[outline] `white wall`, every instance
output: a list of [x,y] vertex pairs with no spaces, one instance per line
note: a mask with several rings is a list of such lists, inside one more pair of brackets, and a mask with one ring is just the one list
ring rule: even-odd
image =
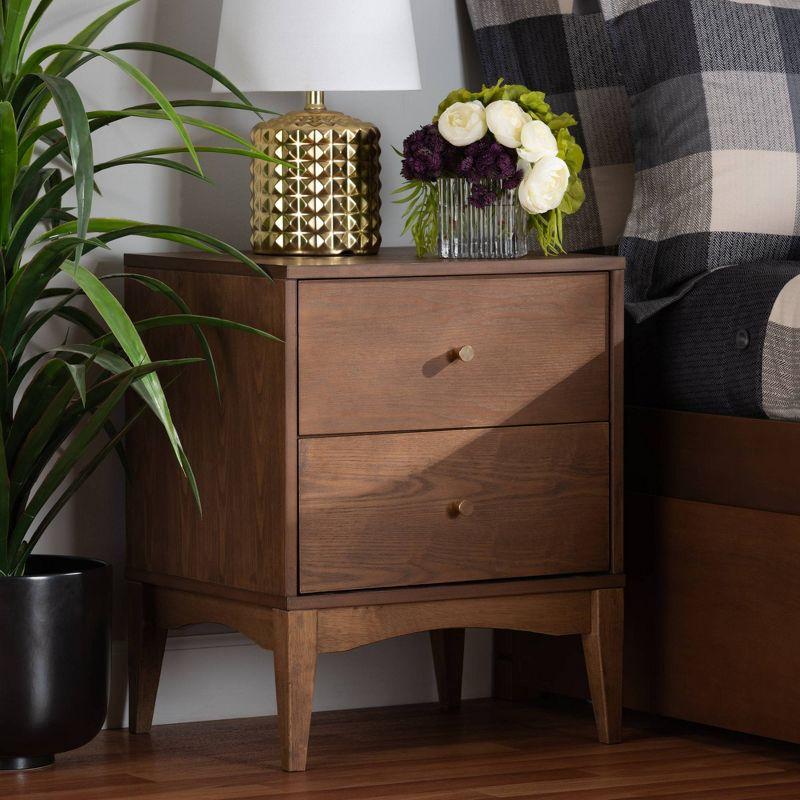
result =
[[[391,191],[400,183],[399,160],[392,151],[412,129],[429,120],[439,102],[453,87],[481,84],[463,0],[412,0],[423,90],[414,92],[328,94],[328,106],[376,123],[382,131],[383,235],[385,245],[409,244],[400,240],[400,208],[391,202]],[[173,637],[169,642],[156,712],[156,723],[267,714],[275,713],[271,656],[235,633]],[[203,163],[215,185],[209,186],[154,168],[132,167],[110,172],[99,180],[104,196],[96,201],[95,214],[199,227],[244,248],[249,236],[248,164],[242,159],[206,156]],[[412,636],[320,659],[314,708],[326,709],[427,701],[435,696],[427,636]],[[124,552],[123,510],[124,481],[117,465],[109,463],[62,514],[39,550],[104,557],[117,565],[116,615],[111,725],[124,723],[124,637],[121,582]],[[185,49],[213,64],[221,2],[217,0],[143,0],[111,25],[100,42],[152,40]],[[115,108],[147,100],[134,84],[108,65],[97,63],[83,69],[77,77],[87,108]],[[103,130],[95,139],[96,162],[120,153],[176,142],[167,124],[139,121]],[[131,60],[145,68],[171,98],[208,95],[210,82],[203,76],[160,56],[137,55]],[[112,4],[101,0],[72,0],[52,6],[43,39],[62,41]],[[465,696],[486,696],[490,689],[490,636],[486,630],[469,635],[465,674]],[[283,112],[301,107],[303,99],[297,94],[253,96],[258,105]],[[216,112],[206,116],[245,133],[256,120],[241,112]],[[156,250],[164,247],[146,240],[124,243],[127,250]],[[123,247],[119,247],[102,268],[119,269]],[[50,339],[62,336],[62,328],[48,331]],[[210,138],[200,134],[195,141],[206,142]]]

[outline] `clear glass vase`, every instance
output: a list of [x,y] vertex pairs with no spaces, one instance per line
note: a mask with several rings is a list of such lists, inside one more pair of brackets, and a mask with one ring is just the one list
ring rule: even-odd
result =
[[485,208],[475,208],[468,203],[472,187],[471,182],[461,178],[439,178],[438,182],[439,200],[439,231],[438,235],[439,255],[444,258],[468,259],[515,258],[526,255],[528,251],[527,214],[520,204],[516,189],[503,190],[500,181],[491,180],[483,181],[482,185],[495,192],[497,200]]

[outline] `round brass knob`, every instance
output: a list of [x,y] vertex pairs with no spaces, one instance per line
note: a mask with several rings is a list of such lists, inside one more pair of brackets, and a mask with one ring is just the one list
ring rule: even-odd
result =
[[474,348],[470,345],[466,345],[453,351],[453,360],[459,360],[465,362],[469,362],[473,360],[475,356]]
[[474,510],[473,503],[469,500],[463,499],[465,500],[456,501],[451,504],[450,509],[451,514],[455,517],[460,516],[471,516]]

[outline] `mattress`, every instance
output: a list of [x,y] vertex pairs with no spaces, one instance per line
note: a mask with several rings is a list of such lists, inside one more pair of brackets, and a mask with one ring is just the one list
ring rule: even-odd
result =
[[793,420],[800,420],[800,262],[768,262],[721,268],[710,273],[679,301],[638,325],[629,320],[626,327],[626,403],[708,413]]

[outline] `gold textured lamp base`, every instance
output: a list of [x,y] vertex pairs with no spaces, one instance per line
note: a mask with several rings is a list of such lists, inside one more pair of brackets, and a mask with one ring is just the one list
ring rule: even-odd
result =
[[267,154],[291,163],[292,169],[271,162],[257,161],[252,162],[251,200],[252,248],[257,253],[305,255],[375,254],[380,249],[380,133],[374,125],[325,108],[321,92],[307,93],[306,109],[258,124],[252,131],[254,146]]

